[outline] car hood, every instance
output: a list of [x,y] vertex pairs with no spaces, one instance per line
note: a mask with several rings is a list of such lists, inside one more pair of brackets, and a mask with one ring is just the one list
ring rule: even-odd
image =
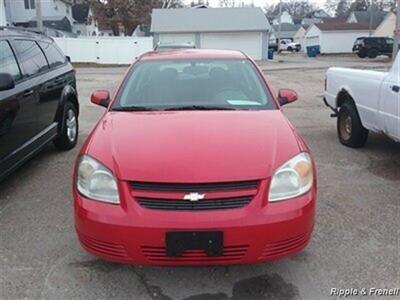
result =
[[260,111],[185,111],[153,112],[107,112],[92,133],[84,151],[101,162],[114,171],[117,177],[122,180],[129,180],[163,182],[203,182],[238,181],[267,178],[272,175],[275,169],[300,151],[300,145],[297,136],[287,120],[280,110],[264,110]]

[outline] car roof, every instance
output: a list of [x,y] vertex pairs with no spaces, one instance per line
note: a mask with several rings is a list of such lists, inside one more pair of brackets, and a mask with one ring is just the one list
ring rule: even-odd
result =
[[247,56],[243,52],[231,50],[222,50],[200,49],[172,49],[167,51],[154,51],[148,52],[141,56],[140,60],[176,60],[183,59],[181,60],[192,59],[247,59]]
[[51,42],[54,40],[53,39],[38,31],[35,31],[32,27],[32,29],[28,28],[10,27],[4,26],[0,26],[0,38],[5,37],[6,37],[29,38],[44,41]]

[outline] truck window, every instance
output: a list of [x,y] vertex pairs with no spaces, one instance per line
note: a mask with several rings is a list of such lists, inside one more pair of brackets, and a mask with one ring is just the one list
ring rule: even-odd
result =
[[16,50],[20,57],[24,74],[29,77],[42,72],[49,69],[45,56],[42,51],[36,43],[36,42],[29,40],[15,40]]
[[0,68],[1,72],[5,73],[9,73],[14,79],[16,81],[20,79],[21,79],[21,75],[16,59],[12,50],[8,42],[3,40],[4,41],[0,41]]

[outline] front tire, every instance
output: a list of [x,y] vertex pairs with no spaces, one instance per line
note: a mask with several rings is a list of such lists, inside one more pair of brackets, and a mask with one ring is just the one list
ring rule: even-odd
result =
[[361,51],[357,53],[357,55],[358,57],[363,59],[364,58],[367,56],[365,52],[363,51]]
[[368,57],[371,59],[373,59],[377,57],[378,55],[378,51],[375,49],[370,49],[368,52]]
[[338,134],[339,140],[343,145],[354,148],[359,148],[364,146],[367,141],[368,137],[368,130],[364,128],[361,122],[356,106],[350,102],[346,102],[341,106],[338,114],[337,127]]
[[55,138],[54,143],[55,147],[61,150],[69,150],[75,147],[76,143],[77,145],[79,126],[78,119],[78,115],[76,107],[70,102],[66,102],[61,122],[62,122],[60,131],[57,137]]

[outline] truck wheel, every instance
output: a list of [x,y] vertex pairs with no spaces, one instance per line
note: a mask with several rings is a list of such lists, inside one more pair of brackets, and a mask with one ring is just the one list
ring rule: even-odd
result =
[[55,138],[54,143],[55,147],[61,150],[69,150],[75,147],[77,143],[78,137],[78,131],[79,127],[78,120],[78,116],[76,107],[72,103],[68,101],[65,105],[63,114],[61,122],[63,122],[59,133],[57,137]]
[[340,108],[338,116],[337,125],[338,136],[341,143],[346,146],[354,148],[359,148],[364,146],[367,141],[368,137],[368,130],[364,128],[361,122],[356,106],[350,102],[345,102]]
[[293,50],[293,48],[292,47],[288,47],[287,50],[287,51],[292,52]]
[[378,55],[378,51],[375,49],[370,49],[367,54],[369,58],[370,58],[372,59],[377,57]]

